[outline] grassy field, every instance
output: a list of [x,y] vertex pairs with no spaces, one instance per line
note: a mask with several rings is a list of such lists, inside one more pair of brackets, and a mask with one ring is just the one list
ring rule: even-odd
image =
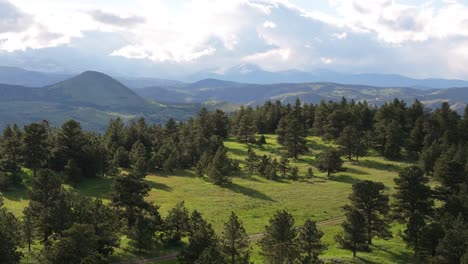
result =
[[[358,162],[346,162],[344,166],[347,169],[328,178],[314,167],[315,178],[306,180],[304,176],[315,157],[327,144],[317,137],[308,137],[310,154],[302,156],[291,164],[299,167],[301,180],[297,181],[284,180],[276,181],[267,180],[258,176],[236,175],[230,185],[219,187],[197,177],[193,170],[182,170],[170,175],[156,173],[148,175],[146,179],[152,188],[148,199],[161,206],[160,212],[164,214],[179,201],[184,201],[189,209],[196,209],[202,213],[206,219],[212,223],[216,231],[220,232],[231,211],[235,212],[243,221],[248,234],[257,234],[262,232],[269,219],[277,210],[286,209],[295,217],[297,226],[309,218],[318,221],[326,221],[319,225],[325,234],[324,241],[329,247],[323,257],[328,260],[339,259],[347,263],[413,263],[412,252],[406,248],[398,234],[403,228],[397,225],[393,226],[394,239],[386,240],[376,239],[371,253],[358,253],[358,257],[353,261],[350,251],[339,249],[332,238],[340,231],[340,223],[343,213],[340,209],[346,202],[353,182],[366,179],[382,182],[386,185],[388,194],[393,193],[393,179],[401,168],[408,164],[385,160],[371,151],[369,156],[363,158]],[[84,182],[75,187],[68,187],[82,194],[103,199],[109,201],[112,179],[97,179]],[[12,192],[4,193],[6,206],[19,216],[27,201],[27,189],[23,188]],[[276,143],[275,136],[267,135],[267,144],[262,147],[256,147],[255,151],[260,155],[266,154],[279,158],[282,151]],[[247,146],[228,139],[225,144],[229,151],[229,156],[242,162],[246,155]],[[135,257],[124,237],[122,248],[117,250],[115,259],[130,259]],[[258,251],[258,246],[254,243],[253,262],[263,263]],[[167,250],[148,252],[148,256],[163,255]]]

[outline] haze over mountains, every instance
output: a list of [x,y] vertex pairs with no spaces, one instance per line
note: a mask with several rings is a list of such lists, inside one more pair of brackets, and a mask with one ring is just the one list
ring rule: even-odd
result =
[[[393,86],[384,87],[365,85],[341,84],[330,82],[281,83],[267,84],[253,84],[215,79],[206,79],[190,83],[152,78],[114,78],[99,72],[88,71],[76,76],[28,71],[16,68],[0,67],[0,95],[0,127],[10,123],[23,124],[46,119],[57,125],[72,118],[81,122],[84,128],[99,131],[105,128],[111,118],[121,117],[127,120],[143,116],[152,122],[161,123],[171,118],[186,119],[194,115],[203,105],[213,108],[219,108],[231,112],[241,105],[253,105],[261,104],[268,100],[286,102],[293,102],[298,98],[307,103],[318,103],[322,100],[340,101],[342,97],[359,101],[365,100],[374,105],[380,105],[395,98],[403,99],[409,104],[417,98],[430,108],[436,108],[444,101],[448,101],[453,108],[461,113],[468,102],[468,88],[439,88],[423,89]],[[465,81],[437,80],[418,80],[406,78],[407,82],[435,85],[463,85]],[[252,75],[267,79],[269,72],[257,75],[252,71],[229,71],[226,76],[236,76],[235,72],[244,76],[236,75],[240,80],[247,80]],[[388,75],[388,82],[396,82],[403,77]],[[278,81],[286,77],[278,72]],[[360,79],[355,75],[355,80]]]

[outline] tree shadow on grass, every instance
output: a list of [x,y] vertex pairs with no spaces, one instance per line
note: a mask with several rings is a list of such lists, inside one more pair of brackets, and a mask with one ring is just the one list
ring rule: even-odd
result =
[[168,192],[170,192],[174,189],[173,188],[165,184],[152,181],[145,180],[145,181],[151,188],[152,189],[160,190]]
[[370,174],[366,172],[355,168],[346,167],[346,172],[348,172],[354,174],[364,175],[368,175]]
[[0,195],[4,197],[9,200],[16,201],[24,200],[29,199],[28,190],[28,188],[23,185],[19,185],[19,186],[11,188],[6,191],[0,191]]
[[359,256],[359,252],[358,255],[357,255],[355,260],[357,260],[356,264],[357,263],[372,264],[381,264],[378,262],[372,261],[362,257],[363,256]]
[[373,245],[372,247],[387,254],[389,259],[393,261],[391,262],[398,263],[412,263],[415,259],[414,254],[407,252],[401,252],[401,254],[398,254],[392,251],[391,251],[384,247],[377,245]]
[[328,178],[329,180],[339,182],[353,184],[360,181],[360,180],[353,177],[349,175],[341,174],[339,175],[332,175]]
[[103,177],[105,178],[86,179],[81,182],[77,183],[74,188],[74,191],[82,195],[103,199],[110,199],[112,191],[113,179],[108,177]]
[[363,160],[358,163],[358,165],[364,167],[372,169],[388,171],[392,171],[397,172],[401,171],[401,169],[399,166],[392,164],[387,163],[383,163],[371,160]]
[[251,188],[243,186],[234,183],[230,183],[223,186],[223,187],[237,193],[240,193],[246,196],[256,199],[258,199],[266,201],[275,202],[272,198],[261,192]]

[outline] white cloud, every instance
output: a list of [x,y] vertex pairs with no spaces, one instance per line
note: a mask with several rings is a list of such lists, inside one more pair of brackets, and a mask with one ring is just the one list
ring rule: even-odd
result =
[[[46,1],[28,0],[0,0],[0,50],[21,55],[21,51],[35,50],[40,53],[41,49],[53,47],[68,47],[79,50],[84,54],[93,54],[83,68],[92,65],[95,54],[83,47],[80,39],[89,37],[89,32],[95,32],[112,34],[123,40],[110,50],[102,49],[100,56],[123,64],[128,63],[133,70],[140,69],[169,68],[175,72],[179,69],[193,72],[206,69],[224,69],[242,63],[254,63],[268,70],[283,70],[295,68],[307,70],[326,66],[336,70],[365,72],[372,71],[401,73],[424,77],[433,76],[462,77],[468,75],[468,68],[464,67],[468,61],[468,6],[458,1],[426,2],[419,4],[403,4],[403,0],[329,0],[336,13],[318,9],[306,11],[283,0],[188,0],[175,7],[162,0],[113,0],[88,0],[76,1],[50,0]],[[8,16],[14,19],[2,19]]]
[[276,28],[276,24],[274,22],[270,21],[266,21],[263,23],[263,27],[266,28],[272,28],[270,29]]

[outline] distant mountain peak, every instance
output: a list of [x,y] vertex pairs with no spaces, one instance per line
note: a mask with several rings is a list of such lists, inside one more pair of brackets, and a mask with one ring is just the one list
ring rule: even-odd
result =
[[240,74],[242,75],[254,73],[259,71],[263,71],[263,69],[259,66],[255,64],[250,64],[246,63],[248,64],[243,64],[237,65],[229,69],[224,73],[227,74]]

